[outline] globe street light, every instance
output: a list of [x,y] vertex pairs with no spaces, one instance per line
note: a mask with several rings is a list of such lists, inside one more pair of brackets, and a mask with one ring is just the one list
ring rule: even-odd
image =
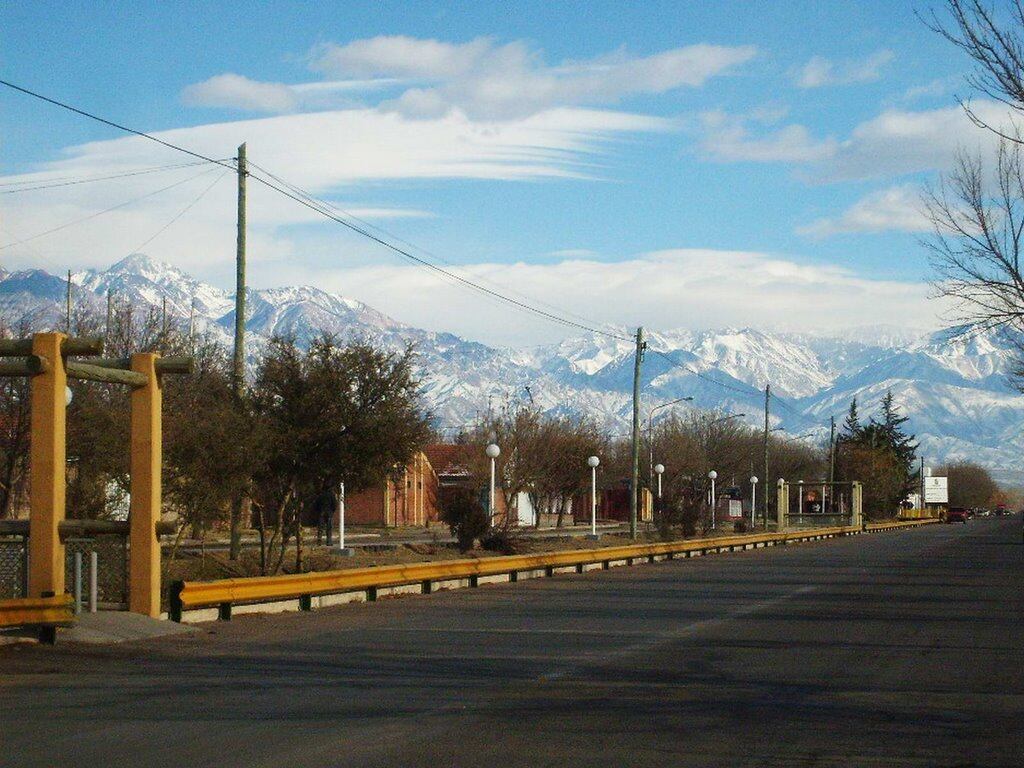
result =
[[657,497],[660,503],[662,496],[662,476],[665,470],[665,466],[660,463],[654,466],[654,471],[657,476],[658,483],[657,484]]
[[66,385],[65,390],[65,402],[66,406],[70,406],[73,398],[73,393],[70,387]]
[[712,530],[716,529],[715,490],[715,482],[718,475],[715,470],[712,470],[707,474],[711,481],[711,501],[712,523]]
[[758,482],[758,476],[750,476],[751,490],[751,529],[756,525],[755,521],[756,499],[756,486]]
[[485,453],[490,459],[490,482],[489,505],[489,517],[490,525],[494,525],[495,507],[495,487],[496,465],[496,459],[500,454],[500,448],[496,443],[492,443],[486,446]]
[[598,538],[596,530],[596,472],[600,462],[599,457],[595,456],[590,456],[587,461],[588,465],[591,469],[592,473],[591,504],[591,532],[590,537],[594,539]]

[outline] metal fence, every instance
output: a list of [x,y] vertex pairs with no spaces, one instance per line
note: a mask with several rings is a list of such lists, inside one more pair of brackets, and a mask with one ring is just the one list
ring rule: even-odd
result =
[[28,557],[28,541],[26,536],[0,536],[0,599],[27,597]]
[[126,609],[128,601],[128,550],[126,537],[116,534],[77,538],[70,538],[65,541],[65,575],[66,591],[73,591],[75,552],[82,553],[83,583],[88,583],[89,575],[90,552],[97,552],[97,587],[99,607],[109,609]]

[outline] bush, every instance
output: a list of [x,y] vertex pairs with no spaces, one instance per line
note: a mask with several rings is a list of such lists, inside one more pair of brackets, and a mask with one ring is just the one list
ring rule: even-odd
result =
[[484,537],[490,526],[488,515],[482,504],[471,490],[462,488],[447,489],[442,500],[441,519],[449,528],[452,534],[456,539],[459,550],[465,552],[473,548],[476,539]]
[[734,532],[741,534],[747,532],[747,525],[745,521],[740,520],[734,523]]
[[490,551],[498,552],[505,555],[518,554],[518,538],[511,529],[504,527],[495,527],[486,532],[480,539],[480,544],[483,549]]

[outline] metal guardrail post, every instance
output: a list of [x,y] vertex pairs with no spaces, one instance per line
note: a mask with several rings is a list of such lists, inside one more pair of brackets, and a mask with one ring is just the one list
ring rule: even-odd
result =
[[96,613],[98,602],[98,552],[94,550],[89,553],[90,557],[89,564],[89,598],[88,609],[90,613]]
[[182,621],[183,607],[181,596],[184,586],[184,581],[178,580],[170,583],[169,594],[169,620],[180,623]]
[[74,603],[73,610],[75,615],[81,614],[82,610],[83,585],[82,580],[83,559],[81,551],[75,551],[73,558],[73,591]]

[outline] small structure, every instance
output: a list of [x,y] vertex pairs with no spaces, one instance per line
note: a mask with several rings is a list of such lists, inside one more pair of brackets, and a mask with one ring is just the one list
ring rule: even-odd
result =
[[[628,522],[630,518],[630,503],[628,486],[613,488],[597,489],[597,519],[606,521]],[[576,524],[589,524],[591,511],[591,496],[589,490],[574,497],[572,504],[573,518]],[[639,522],[653,522],[654,499],[651,490],[641,487],[637,514]]]
[[438,477],[426,454],[422,451],[416,453],[407,466],[375,486],[359,492],[346,494],[345,505],[346,523],[352,525],[366,525],[388,527],[411,526],[426,526],[439,520],[438,493]]

